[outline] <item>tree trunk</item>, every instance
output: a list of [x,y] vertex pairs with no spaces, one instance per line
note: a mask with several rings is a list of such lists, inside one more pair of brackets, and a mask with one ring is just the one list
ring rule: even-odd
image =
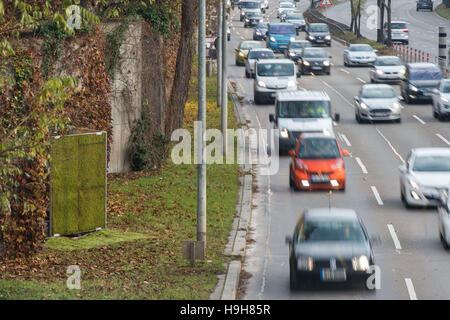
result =
[[197,1],[193,0],[182,0],[182,8],[181,31],[180,42],[177,54],[177,58],[175,75],[168,105],[168,109],[165,113],[166,117],[165,122],[165,134],[169,137],[174,130],[182,127],[185,106],[188,96],[193,54],[193,37],[197,24]]
[[353,0],[350,0],[351,14],[351,18],[350,31],[353,32],[354,32],[355,22],[355,15],[354,4]]
[[393,46],[392,45],[392,36],[391,31],[392,33],[391,22],[391,13],[392,15],[391,8],[391,0],[388,0],[387,13],[387,41],[386,45],[389,47]]

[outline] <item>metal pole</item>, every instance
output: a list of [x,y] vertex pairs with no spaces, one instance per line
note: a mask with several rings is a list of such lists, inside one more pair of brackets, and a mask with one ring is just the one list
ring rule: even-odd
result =
[[223,52],[222,47],[222,39],[224,35],[222,31],[222,15],[223,17],[222,9],[223,9],[222,5],[221,0],[219,0],[218,3],[219,8],[218,13],[217,36],[217,70],[218,70],[217,75],[217,105],[219,109],[221,106],[222,100],[221,96],[222,92],[222,52]]
[[221,99],[222,97],[221,108],[221,123],[223,147],[223,155],[226,156],[227,154],[227,136],[226,132],[227,128],[227,107],[228,103],[227,86],[227,42],[227,38],[226,36],[227,32],[226,9],[226,1],[222,0],[223,9],[222,11],[223,15],[222,22],[222,79],[222,84],[221,86],[222,90]]
[[198,110],[199,130],[197,140],[198,138],[198,149],[199,160],[198,169],[198,177],[197,212],[197,241],[204,241],[204,250],[206,250],[206,163],[205,158],[206,152],[205,143],[206,121],[206,39],[205,6],[205,0],[199,0],[199,25],[198,58]]
[[447,28],[445,27],[441,27],[440,25],[439,30],[439,57],[438,62],[439,60],[439,66],[441,69],[444,74],[446,68],[447,54]]

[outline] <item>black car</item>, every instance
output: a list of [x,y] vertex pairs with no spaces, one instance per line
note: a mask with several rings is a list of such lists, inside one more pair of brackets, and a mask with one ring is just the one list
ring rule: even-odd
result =
[[418,0],[416,3],[416,11],[422,10],[425,9],[429,10],[430,12],[433,11],[433,1],[431,0]]
[[297,61],[302,53],[304,48],[311,47],[312,47],[312,44],[307,40],[293,40],[295,41],[290,41],[286,50],[285,51],[285,57],[294,61]]
[[245,13],[244,22],[244,26],[245,28],[249,27],[253,27],[258,25],[263,19],[263,17],[261,13],[259,12],[250,12],[252,11]]
[[401,93],[404,100],[408,104],[414,101],[425,100],[431,101],[433,92],[439,87],[442,77],[442,73],[439,67],[434,64],[428,63],[410,63],[406,65],[406,71],[401,84]]
[[367,281],[370,276],[371,268],[374,264],[374,259],[371,242],[363,223],[354,210],[348,209],[324,208],[310,209],[303,213],[296,226],[292,237],[286,237],[286,242],[289,246],[290,284],[291,290],[295,290],[302,284],[308,281],[335,282],[364,282],[367,289],[374,289],[367,286]]
[[253,40],[266,40],[266,34],[268,26],[268,23],[266,22],[260,22],[254,29],[253,36]]
[[330,62],[331,56],[329,56],[323,48],[314,48],[304,48],[302,52],[297,61],[298,65],[299,65],[299,69],[302,74],[306,74],[311,72],[315,73],[318,72],[322,72],[330,75],[330,67],[331,63]]
[[319,45],[324,45],[331,46],[331,35],[327,24],[323,23],[313,23],[309,24],[305,31],[306,33],[306,37],[305,39],[310,41],[311,43]]

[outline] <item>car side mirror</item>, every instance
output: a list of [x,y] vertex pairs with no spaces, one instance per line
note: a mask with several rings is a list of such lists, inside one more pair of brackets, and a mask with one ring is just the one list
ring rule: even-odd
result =
[[300,78],[301,76],[301,72],[297,72],[296,76],[298,77],[296,78]]
[[340,121],[340,114],[339,113],[335,113],[334,118],[335,121],[338,122]]
[[404,101],[404,100],[403,96],[399,96],[397,97],[400,101]]
[[372,50],[376,53],[379,51],[376,49]]
[[344,149],[342,150],[343,156],[350,156],[350,152],[348,150]]
[[267,36],[270,34],[267,32],[264,34]]
[[295,151],[293,150],[289,150],[289,155],[293,157],[295,157]]
[[275,119],[274,114],[269,114],[269,121],[271,122],[275,122]]
[[403,174],[407,172],[407,168],[406,164],[403,164],[398,167],[400,172]]
[[361,99],[357,96],[354,96],[354,100],[359,102],[360,100]]
[[285,238],[285,242],[287,245],[291,245],[292,243],[292,237],[290,236],[286,236]]
[[332,59],[332,56],[327,57],[330,59]]

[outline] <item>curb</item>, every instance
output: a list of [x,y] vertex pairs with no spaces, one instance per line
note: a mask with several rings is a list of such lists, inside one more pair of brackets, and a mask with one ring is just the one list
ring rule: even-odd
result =
[[[223,254],[234,259],[226,266],[226,274],[218,276],[218,282],[214,291],[210,296],[210,300],[235,300],[239,284],[242,263],[241,261],[245,256],[247,233],[251,218],[251,211],[252,189],[253,178],[251,174],[251,168],[250,164],[241,165],[241,171],[246,174],[240,178],[240,185],[238,199],[236,206],[236,213],[228,241]],[[231,85],[229,85],[229,92],[231,92],[231,102],[233,105],[233,109],[239,125],[243,127],[247,127],[247,121],[245,115],[240,107],[240,103]],[[240,141],[238,147],[241,151],[247,147]]]

